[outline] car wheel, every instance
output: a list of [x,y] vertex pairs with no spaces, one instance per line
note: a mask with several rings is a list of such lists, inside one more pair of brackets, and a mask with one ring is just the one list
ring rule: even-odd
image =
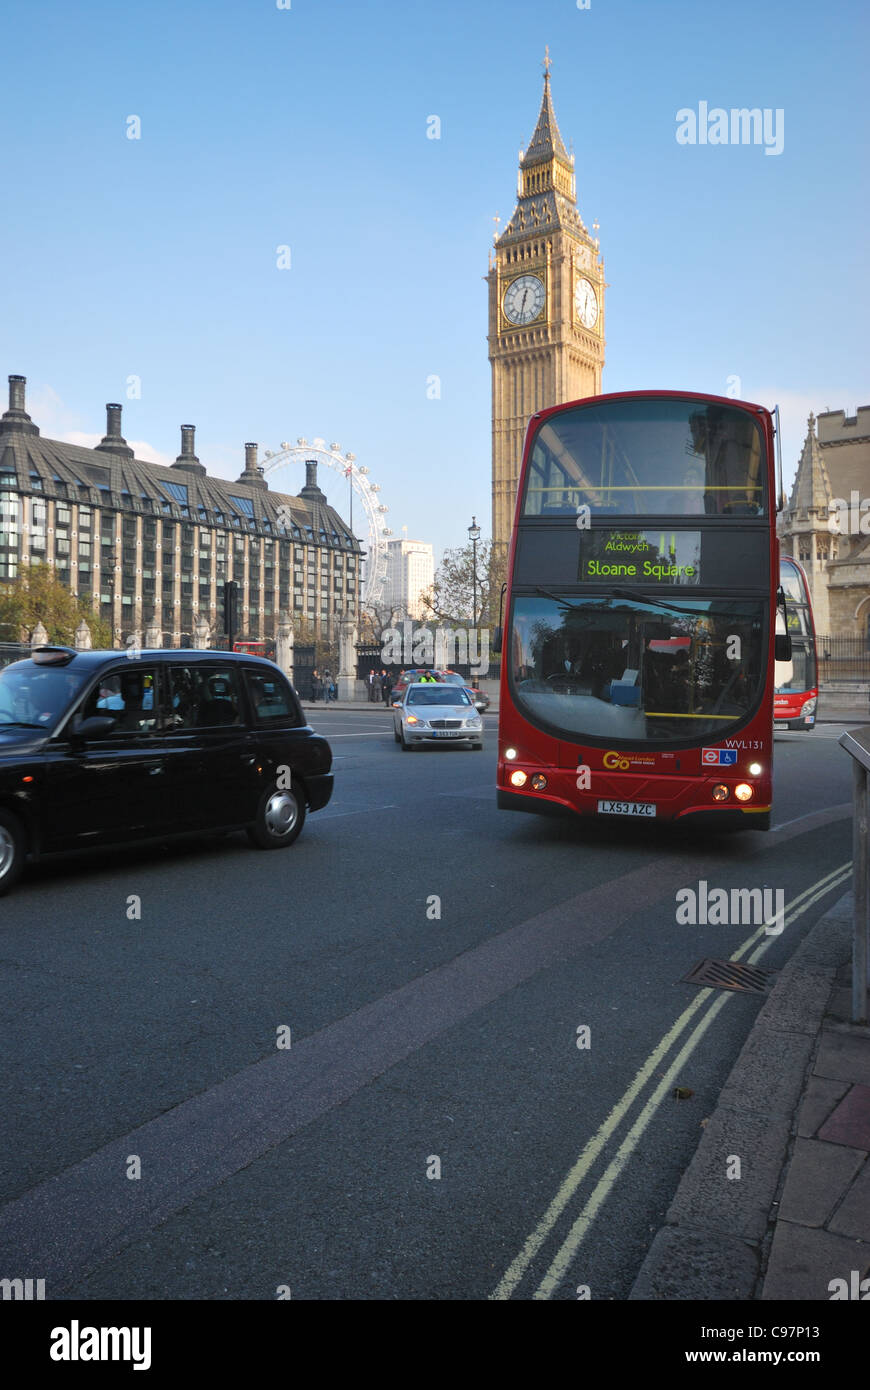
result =
[[396,743],[400,743],[400,738],[394,724],[394,740]]
[[26,854],[25,834],[18,819],[5,811],[0,811],[0,896],[8,892],[19,878],[22,870]]
[[471,745],[473,751],[482,751],[484,746],[482,741],[480,742],[476,742]]
[[248,829],[248,836],[252,843],[263,849],[275,849],[291,845],[301,832],[305,818],[305,800],[294,786],[283,789],[272,787],[265,792],[259,804],[255,821]]
[[413,745],[405,740],[404,733],[402,733],[399,740],[401,744],[402,751],[412,751]]

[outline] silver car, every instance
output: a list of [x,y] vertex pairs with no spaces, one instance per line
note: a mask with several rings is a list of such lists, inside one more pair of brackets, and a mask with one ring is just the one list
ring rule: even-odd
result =
[[473,749],[483,749],[483,722],[466,689],[435,683],[421,682],[409,685],[399,700],[393,706],[395,741],[401,745],[403,751],[409,751],[419,744],[458,741],[470,742]]

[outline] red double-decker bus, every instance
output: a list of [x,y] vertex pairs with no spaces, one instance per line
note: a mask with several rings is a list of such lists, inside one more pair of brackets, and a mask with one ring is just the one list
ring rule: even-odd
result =
[[791,557],[782,556],[780,562],[780,581],[785,601],[785,629],[791,637],[791,655],[788,662],[775,662],[774,727],[808,731],[815,727],[818,713],[818,669],[815,631],[808,582],[802,566]]
[[774,654],[786,656],[789,637],[774,639],[779,576],[773,419],[765,408],[727,398],[684,392],[646,391],[597,396],[535,414],[527,431],[509,559],[504,626],[495,636],[502,654],[497,785],[500,808],[535,812],[570,811],[592,817],[716,818],[714,824],[769,829],[772,788]]

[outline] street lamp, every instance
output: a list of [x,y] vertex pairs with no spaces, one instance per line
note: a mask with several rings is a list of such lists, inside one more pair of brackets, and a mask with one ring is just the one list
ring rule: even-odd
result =
[[481,535],[481,528],[476,524],[476,519],[473,515],[472,524],[468,529],[468,535],[472,544],[473,552],[473,595],[472,628],[476,627],[477,589],[476,547]]

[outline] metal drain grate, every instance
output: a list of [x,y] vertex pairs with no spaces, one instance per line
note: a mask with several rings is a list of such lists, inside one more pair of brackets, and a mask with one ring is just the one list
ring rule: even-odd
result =
[[686,976],[682,977],[683,981],[703,987],[715,987],[744,992],[767,993],[773,973],[754,966],[726,960],[706,958],[696,964]]

